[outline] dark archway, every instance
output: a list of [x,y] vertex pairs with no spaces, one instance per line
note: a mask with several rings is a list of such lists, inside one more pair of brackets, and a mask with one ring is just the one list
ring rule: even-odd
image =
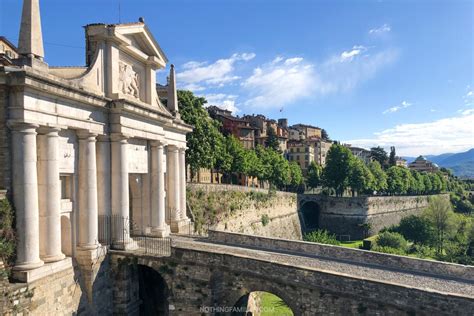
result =
[[271,315],[290,316],[294,315],[293,311],[283,299],[276,295],[272,293],[264,291],[254,291],[242,296],[235,304],[231,315],[243,315],[247,316],[254,315]]
[[165,280],[157,271],[147,266],[142,265],[138,265],[139,293],[139,297],[142,302],[140,306],[140,315],[169,315],[169,304],[168,300],[169,294],[169,289]]
[[306,231],[307,230],[311,230],[318,229],[320,225],[320,208],[319,204],[313,201],[309,201],[304,203],[301,205],[301,209],[300,211],[303,216]]

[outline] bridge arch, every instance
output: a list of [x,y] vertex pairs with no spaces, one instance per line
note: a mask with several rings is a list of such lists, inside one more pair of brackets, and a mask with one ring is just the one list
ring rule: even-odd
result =
[[258,315],[262,314],[272,314],[284,316],[292,316],[295,314],[286,301],[279,296],[273,293],[265,291],[254,291],[242,296],[234,305],[235,310],[230,315],[247,315],[250,311],[250,313]]
[[138,263],[136,266],[137,267],[138,285],[138,292],[141,303],[139,311],[139,315],[154,315],[165,316],[169,315],[169,309],[170,289],[168,285],[169,283],[163,275],[158,272],[155,268],[148,264],[142,264]]
[[319,203],[315,201],[302,201],[300,205],[300,212],[302,216],[304,222],[304,226],[306,230],[312,230],[320,228],[320,221],[321,207]]

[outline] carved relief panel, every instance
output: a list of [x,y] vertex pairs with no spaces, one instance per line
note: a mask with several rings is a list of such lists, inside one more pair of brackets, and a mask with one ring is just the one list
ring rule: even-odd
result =
[[133,67],[126,63],[121,61],[119,64],[119,91],[124,94],[133,96],[138,99],[140,98],[140,78],[138,73],[134,71]]

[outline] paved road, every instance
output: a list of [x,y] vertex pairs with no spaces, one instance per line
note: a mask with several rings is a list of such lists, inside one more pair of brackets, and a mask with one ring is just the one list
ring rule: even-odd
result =
[[474,282],[468,280],[452,279],[445,277],[425,274],[411,271],[388,269],[378,266],[365,265],[357,262],[337,261],[331,258],[318,257],[299,253],[286,253],[277,250],[273,251],[261,248],[244,248],[238,245],[220,244],[212,243],[206,239],[177,236],[173,236],[173,244],[177,247],[181,248],[199,250],[214,253],[220,253],[238,256],[250,257],[250,258],[283,264],[285,265],[296,266],[328,273],[334,273],[346,275],[350,277],[356,277],[383,283],[388,283],[425,290],[449,294],[453,294],[474,299]]

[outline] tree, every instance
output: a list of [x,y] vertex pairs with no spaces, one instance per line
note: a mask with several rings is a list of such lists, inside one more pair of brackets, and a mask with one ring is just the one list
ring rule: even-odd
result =
[[401,234],[407,239],[415,243],[424,244],[430,244],[433,239],[433,230],[430,224],[426,218],[419,216],[411,215],[406,217],[401,220],[399,225],[397,231]]
[[382,167],[383,168],[385,169],[387,167],[387,163],[388,159],[387,153],[382,147],[378,146],[379,147],[374,147],[370,149],[371,153],[370,155],[372,159],[378,161]]
[[387,171],[387,179],[388,189],[387,187],[388,192],[394,195],[399,194],[404,194],[408,191],[408,186],[405,179],[403,177],[404,173],[402,169],[404,169],[405,168],[394,166],[390,167]]
[[321,138],[326,141],[330,141],[330,138],[326,130],[324,129],[322,129],[321,132]]
[[355,192],[359,193],[368,191],[372,185],[374,178],[370,171],[364,163],[359,159],[352,159],[350,165],[350,171],[349,176],[348,183],[351,188],[353,197],[355,194]]
[[413,185],[411,188],[411,192],[415,194],[423,194],[425,191],[425,186],[423,174],[415,170],[413,170],[411,171],[413,180]]
[[432,183],[430,178],[428,174],[424,173],[422,174],[424,185],[425,190],[424,192],[425,194],[429,194],[432,193]]
[[313,189],[313,190],[318,187],[321,183],[322,169],[323,168],[314,161],[312,161],[308,167],[307,171],[306,182],[309,188]]
[[375,191],[382,192],[386,191],[387,189],[387,176],[385,172],[383,170],[379,162],[375,160],[376,161],[369,162],[368,167],[373,176],[373,180],[371,189]]
[[241,142],[232,135],[226,136],[226,149],[228,154],[232,157],[230,167],[230,172],[234,174],[242,173],[243,174],[247,174],[249,170],[249,166],[247,157],[248,157],[246,152]]
[[323,181],[326,186],[334,189],[337,196],[342,196],[349,183],[349,177],[351,165],[351,161],[355,159],[352,154],[348,148],[339,144],[334,144],[329,150],[327,155],[326,162],[326,166],[323,171]]
[[301,167],[297,163],[293,161],[294,162],[289,163],[290,180],[290,184],[292,191],[297,191],[299,187],[303,184],[303,177]]
[[263,177],[263,167],[262,162],[260,158],[257,154],[255,150],[247,150],[248,173],[249,176],[258,178],[259,179]]
[[392,146],[390,148],[390,153],[388,163],[390,167],[392,166],[396,166],[396,153],[395,148],[396,147]]
[[212,168],[216,166],[217,159],[223,150],[224,140],[223,136],[219,131],[219,122],[210,118],[204,106],[207,102],[204,98],[194,96],[193,92],[178,90],[178,99],[181,116],[184,122],[193,126],[193,131],[186,136],[187,140],[186,161],[190,167],[193,174],[201,168]]
[[273,128],[269,126],[267,129],[267,137],[265,141],[265,145],[266,147],[274,150],[275,151],[280,152],[280,148],[279,141],[274,129]]
[[454,232],[455,228],[455,218],[454,213],[452,209],[451,203],[446,199],[439,196],[432,196],[430,202],[429,207],[424,211],[424,216],[428,221],[431,225],[434,231],[435,237],[435,241],[436,251],[439,256],[443,254],[445,240]]

